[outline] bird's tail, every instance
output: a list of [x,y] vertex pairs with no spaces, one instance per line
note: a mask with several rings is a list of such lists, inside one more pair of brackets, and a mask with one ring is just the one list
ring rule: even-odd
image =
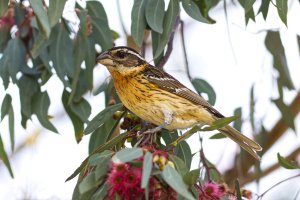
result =
[[224,127],[219,129],[220,132],[234,141],[238,144],[246,151],[252,155],[255,159],[260,160],[260,158],[257,153],[257,151],[261,151],[262,149],[262,147],[257,143],[249,138],[245,136],[241,133],[232,127],[228,125]]

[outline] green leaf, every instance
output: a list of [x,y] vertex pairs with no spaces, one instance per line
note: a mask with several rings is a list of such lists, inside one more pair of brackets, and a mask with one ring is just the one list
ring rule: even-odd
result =
[[168,8],[166,12],[166,14],[164,18],[163,27],[164,28],[163,33],[159,35],[159,38],[157,42],[158,46],[157,47],[154,51],[154,58],[156,58],[161,55],[161,54],[164,50],[165,47],[169,40],[171,34],[173,30],[176,20],[177,17],[179,13],[179,0],[173,0],[169,2]]
[[89,157],[88,162],[89,166],[97,166],[99,164],[101,165],[102,162],[108,158],[111,159],[111,158],[114,153],[113,151],[109,150],[104,150],[103,152],[94,154],[90,156],[90,159]]
[[8,8],[8,6],[9,0],[1,0],[0,3],[0,16],[1,18],[3,14],[4,16],[4,14]]
[[217,133],[213,135],[208,139],[222,139],[227,137],[223,134],[221,133]]
[[50,54],[51,58],[53,61],[53,66],[57,74],[60,79],[64,84],[66,87],[69,86],[69,82],[65,79],[66,76],[73,77],[74,73],[73,52],[73,48],[72,41],[67,30],[66,29],[62,24],[60,24],[58,34],[55,42],[52,43],[50,47]]
[[9,110],[11,106],[12,99],[10,95],[8,94],[6,94],[2,102],[1,111],[1,122],[5,116],[6,115],[9,113]]
[[92,132],[98,128],[98,127],[102,126],[105,122],[111,118],[114,113],[122,108],[122,104],[117,104],[109,107],[107,107],[93,118],[88,124],[85,130],[84,131],[85,134],[88,134]]
[[82,97],[81,101],[77,102],[73,102],[70,104],[70,108],[74,114],[76,114],[79,119],[83,122],[88,122],[88,119],[91,113],[91,107],[89,103],[83,98]]
[[292,112],[289,106],[286,105],[283,101],[283,99],[279,99],[281,98],[277,99],[273,99],[272,102],[274,102],[276,106],[277,106],[281,113],[283,121],[292,129],[296,132],[295,128],[294,119]]
[[281,40],[279,32],[272,31],[268,31],[265,39],[265,43],[266,47],[273,57],[273,65],[275,69],[279,72],[279,78],[283,86],[284,86],[290,90],[294,89],[294,85],[290,76],[287,61],[285,54],[285,51],[282,43]]
[[200,174],[200,169],[195,169],[185,174],[183,178],[184,182],[190,187],[194,185],[198,181]]
[[189,170],[187,168],[183,160],[182,161],[179,157],[172,155],[169,156],[169,157],[172,162],[174,163],[177,170],[182,177],[187,173],[188,173]]
[[182,6],[188,15],[194,19],[200,22],[209,23],[213,23],[210,21],[201,14],[203,13],[201,13],[199,8],[195,2],[191,0],[182,0]]
[[70,105],[68,105],[68,101],[70,94],[70,93],[65,90],[64,91],[62,95],[62,101],[64,108],[66,111],[72,122],[74,129],[75,134],[75,138],[78,144],[80,142],[84,134],[84,124],[78,116],[71,110]]
[[237,200],[242,200],[243,199],[241,193],[240,185],[238,180],[236,178],[235,183],[235,188],[237,195]]
[[67,0],[53,0],[49,1],[48,17],[49,21],[51,27],[54,27],[59,20],[61,18],[66,1]]
[[97,181],[95,176],[95,172],[92,172],[86,176],[79,185],[79,190],[80,194],[83,194],[87,192],[96,187],[97,187],[98,182]]
[[234,116],[240,116],[240,118],[239,118],[233,122],[233,127],[237,130],[241,132],[242,124],[242,117],[241,119],[242,113],[242,109],[243,108],[239,107],[235,109],[234,112]]
[[230,116],[232,117],[227,117],[218,119],[213,122],[210,126],[202,128],[202,129],[199,130],[203,131],[210,131],[214,130],[219,129],[229,124],[239,118],[241,116]]
[[299,165],[298,167],[297,164],[291,161],[286,159],[279,154],[281,153],[277,153],[277,157],[279,164],[283,167],[287,169],[300,169]]
[[245,11],[245,13],[249,12],[253,7],[253,5],[255,2],[255,0],[238,0],[240,4],[241,4]]
[[94,92],[93,93],[94,97],[95,96],[103,92],[108,88],[109,82],[105,81],[97,88],[96,88]]
[[13,172],[11,166],[6,152],[5,151],[4,146],[1,135],[0,133],[0,159],[1,159],[8,170],[10,174],[11,177],[14,178]]
[[276,5],[278,14],[283,23],[287,26],[287,19],[288,5],[288,1],[286,0],[276,0]]
[[261,13],[262,13],[264,20],[268,19],[267,18],[269,7],[271,0],[263,0],[262,2],[261,0],[261,5],[259,9],[258,14]]
[[98,163],[97,168],[96,166],[95,172],[96,180],[100,180],[105,176],[107,176],[107,173],[110,167],[111,158],[110,157],[106,157],[106,158],[101,161],[103,162]]
[[38,119],[43,126],[44,127],[56,133],[58,133],[58,131],[57,130],[49,120],[48,114],[48,110],[50,105],[50,100],[47,92],[45,92],[39,93],[39,92],[35,94],[33,98],[33,111],[37,116]]
[[255,16],[253,8],[252,8],[246,13],[245,14],[245,21],[246,25],[247,25],[250,19],[254,21],[255,23]]
[[164,8],[165,8],[165,4],[164,0],[151,0],[147,2],[146,9],[146,19],[148,24],[151,28],[153,30],[159,33],[162,33],[163,31],[163,21],[165,13]]
[[92,200],[96,200],[105,199],[106,196],[107,198],[108,190],[109,188],[107,184],[104,183],[94,194],[92,197]]
[[182,178],[175,169],[168,165],[166,165],[166,166],[162,172],[162,177],[166,183],[170,186],[179,194],[187,199],[191,200],[195,200],[195,199],[192,194],[188,191],[187,186],[184,182]]
[[92,21],[93,31],[91,37],[92,37],[96,40],[95,41],[99,43],[103,51],[113,46],[112,35],[112,34],[109,27],[107,18],[106,13],[102,5],[99,1],[87,1],[87,6],[88,13],[91,17]]
[[14,113],[12,105],[11,106],[9,110],[8,117],[9,115],[9,130],[10,136],[11,146],[11,150],[14,151],[15,139],[14,121]]
[[25,75],[24,75],[18,80],[19,94],[20,92],[21,111],[23,115],[27,117],[25,118],[30,118],[32,114],[33,110],[32,109],[32,103],[34,94],[39,91],[39,86],[35,79],[32,78],[32,77]]
[[51,29],[47,14],[44,8],[42,0],[29,0],[31,6],[34,12],[37,19],[38,24],[39,28],[43,34],[46,38],[49,38],[51,30]]
[[202,79],[200,79],[196,78],[198,79],[194,79],[193,78],[192,83],[199,95],[201,95],[203,93],[207,94],[208,98],[208,102],[212,105],[214,105],[216,101],[216,94],[214,90],[210,84],[206,81]]
[[140,148],[124,148],[116,153],[112,159],[115,162],[120,163],[124,163],[129,162],[141,157],[143,154],[143,150]]
[[[34,41],[33,46],[30,52],[32,57],[34,58],[34,59],[38,57],[46,47],[54,41],[56,40],[56,36],[58,35],[52,33],[49,39],[46,39],[40,32],[36,33],[38,31],[34,31]],[[54,29],[53,31],[55,31]]]
[[146,188],[148,185],[152,170],[153,165],[152,158],[152,154],[149,152],[147,152],[144,157],[143,164],[142,180],[141,185],[142,188]]
[[100,146],[91,153],[89,157],[86,158],[78,168],[74,171],[72,175],[67,178],[66,181],[68,181],[72,179],[77,176],[86,165],[90,157],[95,154],[111,148],[112,147],[116,145],[122,141],[124,141],[131,132],[130,131],[121,134],[113,138],[104,144]]
[[134,0],[133,9],[132,7],[131,16],[131,34],[135,42],[139,47],[142,45],[144,34],[144,30],[146,26],[145,7],[147,0]]
[[177,156],[184,161],[184,162],[187,167],[187,169],[190,169],[192,160],[192,155],[190,147],[186,141],[184,141],[180,142],[177,146],[178,147]]
[[203,17],[207,19],[210,23],[215,23],[215,20],[213,19],[209,16],[209,12],[211,8],[216,6],[219,2],[219,0],[191,0],[196,3],[196,4],[200,10],[201,13]]

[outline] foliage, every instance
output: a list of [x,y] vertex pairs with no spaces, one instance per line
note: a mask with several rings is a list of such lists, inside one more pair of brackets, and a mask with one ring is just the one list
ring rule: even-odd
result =
[[[141,169],[141,176],[139,182],[146,199],[155,194],[151,189],[155,183],[161,186],[161,194],[176,191],[180,197],[188,199],[202,198],[208,195],[204,191],[209,185],[202,186],[204,182],[215,181],[216,188],[225,183],[217,169],[205,156],[202,149],[200,153],[200,164],[201,169],[191,170],[191,163],[194,155],[191,151],[189,144],[182,139],[198,131],[209,131],[217,129],[235,120],[234,127],[240,131],[243,122],[242,118],[232,117],[217,121],[212,126],[199,129],[192,129],[187,136],[178,131],[171,132],[164,130],[158,133],[153,146],[143,142],[138,134],[143,123],[139,118],[123,109],[111,87],[112,83],[101,85],[95,95],[104,92],[107,101],[106,108],[90,121],[91,107],[83,95],[93,90],[93,70],[98,53],[94,47],[100,45],[102,52],[112,47],[117,34],[108,25],[107,12],[99,1],[86,1],[86,7],[82,7],[76,2],[76,13],[80,24],[77,32],[70,22],[62,16],[66,0],[51,0],[47,6],[42,0],[30,0],[28,6],[19,1],[0,0],[0,75],[6,92],[11,84],[18,86],[20,97],[21,113],[22,118],[21,125],[26,129],[26,124],[35,114],[43,127],[53,132],[59,132],[51,122],[48,110],[51,103],[48,92],[42,89],[52,76],[57,76],[65,88],[60,97],[62,104],[73,125],[76,141],[80,142],[84,135],[91,134],[89,149],[90,155],[67,180],[69,180],[80,174],[72,199],[102,199],[111,194],[110,176],[113,172],[114,166],[122,164],[133,169]],[[201,23],[212,24],[217,22],[208,13],[222,2],[218,0],[171,0],[166,7],[164,0],[134,0],[131,12],[131,37],[138,49],[143,49],[146,35],[151,34],[151,40],[153,56],[156,64],[162,63],[168,58],[172,44],[173,37],[180,22],[180,12],[184,11],[193,19]],[[283,45],[278,31],[268,30],[265,39],[266,48],[272,56],[274,69],[280,74],[276,79],[279,97],[271,100],[278,108],[285,123],[295,131],[294,118],[295,114],[284,101],[284,90],[294,90]],[[254,8],[256,1],[238,0],[239,5],[244,11],[246,25],[257,18],[260,13],[267,19],[269,7],[275,4],[279,17],[287,27],[288,1],[280,0],[273,2],[269,0],[262,1],[257,12]],[[1,121],[8,115],[11,149],[14,150],[15,127],[13,103],[11,95],[7,92],[2,102],[1,111]],[[214,104],[216,100],[216,94],[210,84],[205,79],[197,78],[190,81],[200,95],[207,94],[209,103]],[[254,132],[264,129],[263,125],[256,127],[254,86],[251,91],[250,120]],[[0,134],[0,157],[13,178],[13,172]],[[278,162],[284,167],[290,169],[300,167],[278,155]],[[240,185],[236,180],[237,193],[226,189],[226,196],[231,193],[241,200]],[[237,108],[233,114],[242,117],[242,108]],[[216,134],[210,139],[218,139],[223,138],[221,134]],[[246,172],[252,165],[250,164],[241,169]],[[266,138],[262,130],[261,140],[265,142]],[[132,148],[125,148],[126,141],[130,143]],[[122,195],[119,188],[114,188],[118,195]],[[227,2],[223,1],[225,11]],[[109,105],[108,100],[114,103]],[[204,171],[205,176],[199,172]]]

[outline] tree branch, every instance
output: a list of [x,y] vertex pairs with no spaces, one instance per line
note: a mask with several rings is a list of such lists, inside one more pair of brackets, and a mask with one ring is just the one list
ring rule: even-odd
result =
[[[239,176],[239,179],[242,179],[247,176],[247,173],[250,168],[250,167],[254,165],[256,161],[248,154],[246,154],[244,159],[243,160],[248,162],[243,162],[241,173],[240,174],[238,170],[235,165],[230,169],[225,172],[224,175],[224,179],[228,184],[232,184],[235,179]],[[266,152],[272,147],[275,142],[279,140],[284,133],[289,129],[289,126],[285,123],[283,119],[281,118],[274,126],[269,132],[267,135],[266,142],[265,146],[263,147],[263,151]],[[298,92],[292,103],[291,103],[289,107],[291,111],[293,116],[291,117],[295,118],[296,116],[300,111],[300,92]]]

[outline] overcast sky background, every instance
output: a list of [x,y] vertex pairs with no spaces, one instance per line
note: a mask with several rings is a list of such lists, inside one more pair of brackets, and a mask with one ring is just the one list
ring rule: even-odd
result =
[[[227,28],[222,2],[210,15],[218,22],[213,25],[202,24],[193,20],[182,11],[181,15],[186,25],[185,35],[190,71],[193,78],[201,78],[207,80],[213,87],[217,95],[216,108],[226,116],[231,116],[235,107],[243,106],[243,118],[247,120],[249,112],[250,87],[255,83],[255,94],[257,101],[256,116],[265,116],[265,127],[269,130],[280,117],[279,111],[268,101],[271,94],[276,98],[277,92],[272,76],[276,76],[272,66],[271,57],[265,48],[263,41],[266,33],[262,31],[271,28],[276,30],[280,29],[285,46],[291,77],[298,92],[300,84],[300,68],[299,51],[296,39],[296,33],[300,33],[299,21],[300,17],[300,7],[298,1],[291,1],[288,18],[288,30],[278,17],[275,9],[271,4],[267,22],[263,21],[262,16],[258,16],[256,23],[251,22],[245,28],[243,9],[238,5],[228,7],[228,26]],[[52,103],[49,112],[54,117],[53,122],[60,134],[56,134],[42,129],[38,121],[33,116],[33,121],[27,123],[28,129],[24,130],[20,126],[18,89],[14,86],[10,86],[8,91],[13,97],[15,116],[16,148],[30,135],[39,134],[37,141],[25,148],[19,153],[12,157],[11,162],[14,173],[16,179],[11,179],[5,167],[0,162],[0,199],[70,199],[77,179],[64,183],[65,179],[78,167],[87,154],[89,136],[84,137],[80,144],[75,142],[71,121],[63,115],[64,111],[60,101],[63,87],[58,79],[54,75],[44,88],[48,90]],[[230,139],[214,140],[208,140],[212,133],[205,133],[204,140],[204,148],[206,155],[211,161],[219,163],[217,167],[222,171],[226,170],[232,162],[233,154],[238,148]],[[175,36],[173,52],[165,68],[170,73],[187,86],[193,90],[185,72],[182,48],[178,31]],[[276,153],[280,152],[284,157],[300,145],[299,137],[289,130],[282,139],[262,159],[262,169],[276,162]],[[246,188],[259,193],[264,191],[279,181],[300,172],[280,169],[263,179],[259,185],[249,184]],[[112,29],[118,32],[121,36],[116,42],[117,45],[125,45],[124,34],[121,28],[116,7],[116,1],[101,1],[109,17],[109,24]],[[289,185],[288,193],[294,195],[299,188],[300,179],[296,179],[280,186],[269,194],[265,199],[280,199],[279,191]],[[102,94],[95,96],[87,93],[86,97],[92,106],[92,113],[91,118],[104,108],[103,102],[104,98]],[[133,1],[129,0],[121,1],[122,15],[128,32],[130,33],[130,12]],[[95,85],[100,85],[109,75],[105,68],[99,65],[94,69]],[[0,125],[1,134],[7,151],[10,152],[10,144],[8,135],[7,118]],[[65,17],[76,22],[73,12],[74,0],[69,0],[64,13]],[[199,151],[198,135],[188,139],[193,153]],[[295,91],[286,93],[285,98],[288,104],[295,95]],[[242,132],[250,136],[250,126],[245,124]],[[4,97],[4,90],[0,80],[0,102]],[[300,130],[299,125],[299,117],[295,120],[296,130]],[[152,59],[151,51],[147,51],[146,56],[148,60]],[[195,159],[192,165],[196,168],[199,160]],[[258,9],[260,2],[256,5]]]

